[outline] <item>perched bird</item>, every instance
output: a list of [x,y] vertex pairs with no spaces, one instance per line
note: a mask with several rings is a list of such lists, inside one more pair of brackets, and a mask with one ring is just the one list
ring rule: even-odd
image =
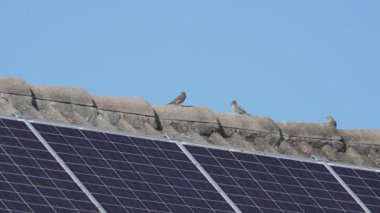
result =
[[329,116],[325,119],[327,119],[327,123],[328,125],[333,127],[336,128],[337,128],[337,123],[335,119],[331,116]]
[[242,115],[247,114],[247,113],[241,106],[240,107],[234,99],[231,103],[231,106],[232,108],[237,114]]
[[181,104],[185,101],[186,97],[186,93],[185,92],[181,92],[179,96],[177,96],[174,100],[167,104],[175,105],[179,105]]

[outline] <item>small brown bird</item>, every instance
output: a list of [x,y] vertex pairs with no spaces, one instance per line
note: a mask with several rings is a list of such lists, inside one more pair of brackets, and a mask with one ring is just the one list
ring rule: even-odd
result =
[[337,128],[337,123],[335,119],[331,116],[329,116],[325,119],[327,119],[327,123],[328,125],[333,127],[336,128]]
[[185,100],[186,98],[186,94],[185,92],[181,92],[180,95],[177,96],[174,100],[167,104],[174,105],[178,105],[182,104]]
[[231,103],[231,106],[232,108],[237,114],[242,115],[247,114],[247,113],[241,106],[240,107],[234,99]]

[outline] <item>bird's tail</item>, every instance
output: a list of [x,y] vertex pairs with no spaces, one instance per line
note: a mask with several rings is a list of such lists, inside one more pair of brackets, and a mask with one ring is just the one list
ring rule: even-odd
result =
[[172,101],[166,104],[167,105],[173,105],[174,103],[174,101]]

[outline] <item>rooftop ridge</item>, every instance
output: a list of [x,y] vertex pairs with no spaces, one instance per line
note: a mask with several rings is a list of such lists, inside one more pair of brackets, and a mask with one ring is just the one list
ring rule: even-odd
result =
[[128,97],[93,96],[83,89],[76,87],[31,86],[23,80],[14,78],[0,78],[0,115],[9,116],[17,114],[34,119],[85,126],[100,127],[104,129],[138,133],[143,135],[163,137],[165,135],[175,138],[180,138],[189,141],[218,145],[230,145],[235,148],[245,150],[252,150],[302,156],[321,155],[331,160],[354,164],[380,167],[380,130],[339,130],[322,123],[290,122],[275,122],[271,118],[260,116],[236,115],[229,113],[216,113],[206,107],[196,106],[152,105],[144,98]]

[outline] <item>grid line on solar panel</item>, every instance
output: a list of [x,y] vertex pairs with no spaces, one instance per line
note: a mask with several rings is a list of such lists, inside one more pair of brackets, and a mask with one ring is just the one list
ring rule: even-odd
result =
[[[61,188],[60,191],[63,193],[61,194],[57,193],[56,187],[48,186],[46,186],[50,184],[35,184],[35,186],[38,190],[43,192],[44,196],[48,197],[59,198],[61,197],[59,195],[63,196],[66,195],[71,195],[72,197],[73,198],[68,198],[66,199],[74,201],[77,199],[83,197],[83,196],[80,192],[68,189]],[[24,182],[17,182],[17,180],[13,180],[14,184],[13,184],[15,188],[24,188],[24,190],[28,190],[26,189],[31,187],[30,186]],[[0,180],[0,184],[4,189],[4,185],[8,183],[7,182],[2,180],[1,182]],[[29,189],[29,193],[30,195],[30,191]],[[28,194],[27,192],[24,193]],[[76,193],[76,196],[72,196],[75,195]],[[11,176],[14,177],[16,176]]]
[[[120,178],[113,178],[112,175],[109,177],[107,178],[114,179],[111,181],[115,181],[119,179]],[[136,194],[138,194],[139,190],[136,190]],[[122,163],[122,161],[119,161],[119,163]],[[103,167],[99,167],[97,168],[101,168]],[[145,199],[140,199],[143,200]],[[104,169],[106,169],[105,167]],[[157,177],[159,177],[158,175]],[[138,180],[137,182],[139,182]],[[141,183],[143,183],[142,181]],[[142,190],[141,192],[143,192]],[[116,152],[115,151],[115,153],[116,153]],[[101,176],[100,175],[100,177],[101,177]]]
[[[17,169],[18,167],[17,176],[21,174],[18,173],[21,172],[23,177],[27,177],[25,178],[30,181],[29,179],[24,173],[11,158],[8,159],[11,159],[12,164],[10,165],[16,165]],[[8,173],[4,172],[2,172],[2,178],[8,182],[11,181],[13,181],[11,182],[15,181],[15,179],[13,178],[9,178],[9,181],[7,177],[8,176],[4,176]],[[20,197],[22,197],[23,201],[26,202],[24,197],[22,196],[20,195],[25,193],[20,193],[15,189],[15,185],[16,185],[15,183],[12,187],[17,193],[18,195],[19,193]],[[38,193],[40,194],[38,195],[41,195],[39,191],[33,186],[33,189]],[[2,146],[2,151],[6,152],[5,151],[4,148]],[[47,201],[44,196],[41,198],[45,200],[46,201]],[[4,156],[2,156],[2,159],[4,159]],[[14,175],[13,177],[15,177]],[[17,181],[17,178],[16,180]]]
[[[307,174],[306,176],[303,170],[303,173],[299,171],[294,174],[294,170],[286,169],[290,170],[293,175],[302,176],[300,177],[296,177],[298,183],[302,184],[305,189],[311,188],[307,190],[309,195],[313,197],[313,199],[317,202],[320,207],[324,206],[326,209],[333,208],[338,204],[344,209],[346,210],[350,209],[349,203],[347,206],[346,200],[341,199],[340,196],[336,196],[339,194],[335,194],[332,196],[333,192],[330,191],[336,190],[338,192],[343,189],[340,184],[336,183],[335,188],[329,185],[330,183],[326,181],[321,181],[317,178],[315,176],[316,171],[321,171],[321,169],[327,171],[323,165],[315,164],[304,162],[303,166],[308,169],[310,174],[315,178],[316,182],[306,181]],[[291,161],[283,159],[281,164],[288,164],[289,167],[292,167],[292,163],[293,164],[300,164],[296,161]],[[345,199],[354,200],[349,195],[349,194],[345,192]],[[319,167],[320,168],[314,168],[317,170],[312,172],[309,167]],[[330,201],[330,199],[334,200],[339,201],[334,203]],[[317,188],[321,188],[322,185],[322,190],[317,190]],[[306,183],[303,181],[301,181],[305,179]],[[331,178],[334,177],[330,174]],[[308,187],[312,185],[312,187]],[[336,182],[336,180],[333,181]]]
[[[169,153],[168,151],[163,154],[169,159],[170,159],[175,162],[175,157],[169,157],[170,153],[169,155],[170,151]],[[213,198],[211,197],[208,205],[212,208],[216,208],[212,206],[213,202]],[[187,198],[186,195],[183,195],[183,198],[186,198],[187,201],[185,202],[190,202],[192,198]],[[178,154],[182,154],[179,156],[184,156],[180,158],[182,159],[187,159],[181,152],[177,152]],[[193,185],[194,188],[197,188],[192,184],[191,179],[187,178],[187,182],[188,180],[190,184]],[[209,186],[211,190],[211,188],[213,189],[210,184],[206,181],[204,181],[205,185],[207,183]],[[205,194],[208,191],[206,190],[201,190],[199,187],[198,190],[200,192],[204,191]],[[202,200],[203,199],[193,199],[192,202],[199,200],[198,202]],[[176,186],[172,188],[182,188]],[[203,179],[205,178],[200,174],[199,174],[202,178]],[[181,164],[186,163],[184,160]],[[221,205],[224,203],[220,203],[217,205]],[[140,148],[139,147],[140,151],[142,150],[141,146]],[[178,180],[174,181],[176,182],[180,181]],[[184,188],[179,190],[184,190]],[[218,203],[218,201],[214,201],[217,203]],[[189,172],[188,170],[187,174]],[[204,186],[203,184],[202,186]],[[181,171],[180,172],[181,174]]]
[[[0,136],[0,174],[1,172],[0,180],[2,192],[0,199],[8,209],[14,211],[33,212],[40,212],[69,211],[76,212],[80,211],[87,212],[97,212],[96,208],[64,171],[42,144],[22,121],[18,121],[5,119],[0,119]],[[49,160],[52,167],[61,171],[55,172],[46,170],[45,160]],[[39,185],[48,185],[51,187],[49,191]],[[72,189],[72,192],[68,193],[63,189]],[[73,192],[80,193],[80,197],[76,196]],[[57,176],[63,178],[63,180],[54,178]],[[8,192],[3,190],[8,188]],[[15,206],[15,202],[20,203]],[[53,192],[55,196],[51,196]]]
[[[115,206],[110,209],[113,210],[127,210],[123,206],[122,197],[120,200],[120,196],[116,196],[109,188],[103,186],[108,185],[104,181],[107,176],[101,176],[97,174],[96,170],[96,166],[87,166],[88,162],[84,158],[83,156],[87,156],[86,153],[78,153],[77,149],[76,149],[71,146],[60,145],[63,143],[50,143],[51,146],[55,149],[57,153],[70,153],[74,156],[77,156],[84,164],[76,164],[70,163],[70,157],[68,158],[65,156],[61,156],[68,166],[72,169],[74,173],[78,174],[82,174],[81,172],[87,172],[83,174],[89,174],[94,178],[95,178],[94,182],[97,182],[99,187],[103,187],[104,193],[97,193],[90,189],[94,189],[93,183],[89,189],[93,194],[98,195],[99,199],[98,199],[101,204],[107,206]],[[108,167],[104,167],[105,170],[109,170],[109,168],[113,168],[97,153],[92,153],[91,156],[98,155],[98,160]],[[55,142],[68,142],[65,138],[58,135],[53,136],[56,138],[62,137],[59,139],[55,139]],[[51,135],[42,133],[40,134],[49,142],[52,140]],[[85,184],[89,185],[86,180],[81,179],[81,181]],[[112,175],[110,176],[118,176],[118,174],[111,171]],[[142,204],[143,203],[139,203],[142,209],[147,207]],[[126,183],[122,182],[124,183],[120,184],[124,187],[127,187]],[[134,198],[138,201],[137,197],[134,193]],[[112,198],[108,198],[108,194],[112,196]],[[80,165],[82,167],[76,167],[76,165]],[[119,177],[117,180],[120,180],[120,175]],[[78,178],[83,177],[82,175]],[[103,167],[98,167],[101,169]]]
[[[285,211],[299,212],[324,211],[337,211],[342,210],[346,211],[359,212],[363,211],[360,207],[323,165],[265,156],[245,153],[233,152],[197,146],[186,145],[187,149],[236,204],[244,211],[248,211],[247,206],[259,207],[260,209],[273,207]],[[321,180],[317,179],[316,176],[324,178]]]
[[[36,128],[80,179],[95,196],[105,196],[109,199],[128,198],[128,202],[123,202],[122,205],[109,206],[101,205],[107,208],[119,207],[128,210],[133,200],[137,209],[154,209],[155,211],[192,212],[210,211],[231,212],[231,208],[182,152],[176,144],[128,137],[120,135],[62,127],[38,124],[32,123]],[[101,178],[103,182],[96,180]],[[124,198],[123,193],[127,193]],[[135,199],[130,199],[131,195]],[[117,193],[116,188],[120,189]]]
[[[256,187],[260,187],[261,188],[259,189],[264,191],[268,198],[269,199],[261,199],[261,201],[266,201],[264,200],[270,201],[272,200],[271,195],[265,192],[272,191],[270,190],[266,190],[268,191],[263,190],[263,189],[261,185],[266,182],[267,181],[262,180],[258,181],[255,180],[256,184],[257,183]],[[247,171],[242,169],[241,170],[236,172],[231,172],[231,169],[226,168],[225,170],[231,175],[236,174],[234,175],[238,175],[245,174],[243,173]],[[247,182],[251,182],[252,180],[252,175],[247,173],[245,176],[247,179],[242,178],[241,180],[246,180]],[[228,167],[232,168],[235,168],[239,166],[239,163],[236,163],[237,162],[235,160],[230,162],[230,163],[234,163]],[[295,201],[290,197],[288,196],[286,200],[291,200],[291,203]],[[273,184],[272,182],[276,180],[272,177],[271,178],[273,179],[271,183],[269,179],[267,183],[269,184]],[[249,187],[248,183],[247,185],[244,185],[244,187]],[[236,180],[239,180],[241,178],[236,178]],[[235,183],[241,182],[243,181],[238,181]],[[244,191],[243,193],[247,195]],[[265,178],[268,179],[268,177]],[[272,206],[274,205],[272,204],[271,204]],[[278,208],[280,207],[278,206],[277,206]],[[264,177],[266,176],[261,176]],[[223,179],[225,178],[224,176]],[[287,194],[282,194],[285,195]],[[262,205],[261,207],[263,208]],[[226,160],[228,160],[227,158]],[[259,175],[258,177],[260,177]],[[230,183],[232,183],[231,181]],[[260,184],[261,182],[262,184]],[[275,192],[274,190],[273,192]],[[281,194],[280,192],[279,194]],[[253,197],[255,197],[254,195]]]
[[[10,176],[10,178],[8,178],[8,181],[11,181],[15,183],[12,185],[17,186],[18,186],[15,182],[18,181],[30,181],[38,177],[36,177],[30,176],[28,173],[28,178],[27,178],[24,180],[20,180],[20,174],[15,174],[11,175],[6,173],[7,172],[3,172],[3,176],[7,176],[6,177]],[[34,188],[36,189],[35,191],[40,194],[41,194],[39,189],[38,186],[37,188],[38,184],[35,184]],[[50,197],[45,195],[44,197],[45,201],[49,200],[50,201],[52,200],[48,198]],[[48,180],[41,179],[41,182],[46,183],[47,181]],[[21,187],[21,188],[17,190],[25,190],[25,187]],[[21,169],[21,171],[25,171],[25,169]],[[19,166],[19,169],[23,167]],[[58,192],[56,189],[56,193]],[[25,193],[21,193],[19,194],[23,194]],[[24,175],[26,174],[24,173],[23,173]],[[63,196],[64,197],[66,198],[67,197]],[[58,188],[57,186],[56,188]],[[25,194],[27,194],[26,192]]]
[[[180,174],[176,173],[177,170],[171,169],[171,167],[169,166],[157,166],[157,168],[164,170],[169,173],[168,174],[164,176],[168,177],[172,177],[174,178],[181,177]],[[207,183],[209,182],[203,180],[203,176],[194,172],[190,170],[182,169],[187,172],[188,172],[194,176],[188,176],[188,180],[192,180]],[[74,165],[82,165],[78,162],[79,161],[75,159],[76,155],[65,153],[66,154],[60,153],[62,154],[72,161],[77,161],[75,162],[68,162],[69,164]],[[110,167],[102,166],[97,166],[100,164],[95,164],[97,165],[91,165],[95,168],[100,169],[107,169]],[[155,177],[161,177],[161,175],[152,174],[143,172],[137,172],[142,174],[151,175]],[[109,160],[109,161],[117,163],[122,163],[125,161],[113,160]],[[127,170],[123,170],[122,168],[118,169],[116,168],[113,170],[120,171],[129,171]],[[140,163],[136,163],[136,165],[145,165],[141,163]],[[164,158],[153,158],[156,160],[162,159]],[[177,161],[180,163],[186,161]],[[97,159],[95,158],[88,158],[91,159]],[[98,176],[102,177],[102,174]],[[198,174],[195,176],[193,175]],[[82,172],[77,172],[80,173]]]
[[[64,206],[67,200],[66,199],[62,199],[56,196],[50,196],[44,195],[46,199],[44,200],[47,201],[53,206],[54,206],[54,210],[73,210],[70,208],[68,208]],[[41,197],[40,195],[36,195],[33,193],[18,193],[19,196],[24,197],[29,197],[27,198],[32,199],[35,201],[39,200]],[[46,206],[46,203],[40,204],[34,203],[34,205]],[[6,198],[1,198],[5,201],[12,201],[12,200],[5,197]],[[87,204],[83,203],[80,202],[76,205],[85,205]],[[0,190],[0,193],[5,193],[8,191]],[[28,203],[25,199],[24,202]],[[16,189],[17,191],[17,188]],[[77,210],[76,211],[77,213]]]
[[[30,207],[27,204],[26,206],[26,202],[23,198],[17,191],[14,187],[7,182],[4,184],[3,184],[2,188],[8,188],[8,190],[1,193],[0,194],[0,198],[3,203],[4,201],[5,207],[6,205],[8,209],[14,211],[23,210],[24,212],[31,211]],[[13,208],[12,209],[13,205],[10,205],[9,202],[15,202],[20,203],[18,206],[18,208]],[[0,172],[1,176],[0,176],[3,180],[7,180],[6,179]],[[8,187],[4,187],[5,184]]]
[[[267,200],[266,198],[257,197],[254,195],[250,197],[252,197],[257,198],[253,201],[256,202],[254,203],[261,202],[257,204],[258,205],[262,208],[269,208],[270,206],[274,207],[275,204],[276,206],[276,207],[280,209],[281,203],[281,199],[279,199],[279,201],[275,203],[272,202],[273,198],[273,193],[276,193],[277,193],[277,196],[276,195],[277,198],[281,197],[281,195],[286,197],[284,202],[289,204],[290,205],[295,202],[294,201],[292,197],[287,196],[287,193],[278,193],[278,191],[274,190],[264,190],[265,186],[264,188],[263,185],[268,184],[268,186],[272,185],[273,184],[272,182],[260,181],[256,181],[257,186],[261,189],[259,190],[263,190],[267,196]],[[236,177],[236,182],[237,184],[242,183],[244,179],[237,178]],[[244,188],[245,187],[248,189],[250,189],[249,185],[248,184],[244,184]],[[253,180],[247,179],[245,179],[247,182],[251,182]],[[281,187],[281,184],[274,188]],[[245,192],[244,193],[245,195],[249,195]],[[231,175],[231,173],[227,171],[230,175]],[[266,201],[269,204],[265,204]],[[250,188],[252,189],[254,189],[255,188]]]
[[380,212],[380,172],[365,170],[355,168],[351,168],[338,166],[331,166],[333,169],[340,177],[346,184],[359,198],[372,212]]

